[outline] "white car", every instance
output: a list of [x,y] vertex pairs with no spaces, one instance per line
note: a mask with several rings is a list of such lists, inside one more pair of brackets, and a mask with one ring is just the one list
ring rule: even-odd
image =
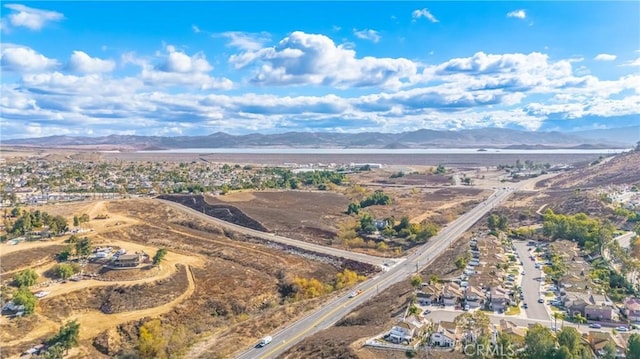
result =
[[42,291],[35,293],[35,297],[40,298],[42,298],[48,295],[49,294],[51,293],[46,291],[45,291]]
[[630,329],[625,326],[619,326],[615,328],[617,331],[622,332],[628,332],[629,330]]

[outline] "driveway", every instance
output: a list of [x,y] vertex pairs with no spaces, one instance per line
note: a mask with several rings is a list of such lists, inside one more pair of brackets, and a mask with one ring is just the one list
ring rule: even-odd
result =
[[[535,268],[534,262],[529,257],[531,253],[527,250],[533,247],[528,247],[526,241],[522,241],[514,240],[513,243],[520,259],[523,263],[525,274],[523,277],[521,286],[523,290],[524,300],[523,302],[528,304],[528,309],[525,310],[527,318],[546,321],[551,319],[550,318],[544,303],[538,303],[541,293],[540,294],[541,283],[534,279],[541,277],[541,270]],[[543,294],[542,297],[546,299]]]

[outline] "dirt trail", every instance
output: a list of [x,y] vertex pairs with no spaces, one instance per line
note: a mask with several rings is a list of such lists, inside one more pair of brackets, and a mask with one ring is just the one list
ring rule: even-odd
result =
[[[191,266],[187,266],[187,273],[188,287],[186,291],[177,298],[170,302],[157,307],[142,310],[111,314],[106,314],[96,311],[90,311],[79,313],[67,318],[67,320],[77,320],[80,325],[80,339],[91,339],[107,329],[113,328],[122,323],[140,319],[147,317],[156,317],[170,311],[176,306],[189,297],[195,292],[195,281]],[[20,339],[4,343],[2,345],[8,347],[35,340],[48,334],[52,334],[59,329],[60,323],[56,323],[40,316],[41,320],[36,328],[24,337]]]

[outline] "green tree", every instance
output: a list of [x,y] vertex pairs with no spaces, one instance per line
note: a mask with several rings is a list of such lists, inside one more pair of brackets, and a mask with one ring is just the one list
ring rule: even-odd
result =
[[47,343],[50,346],[54,346],[58,345],[62,347],[65,352],[74,347],[78,345],[80,326],[80,324],[75,321],[70,321],[64,324],[55,335],[48,340]]
[[37,303],[37,299],[33,293],[26,287],[22,287],[18,289],[13,298],[14,303],[17,305],[23,305],[25,314],[29,315],[33,313],[35,309]]
[[603,347],[604,355],[600,358],[605,359],[614,359],[616,358],[617,350],[616,346],[610,341]]
[[415,275],[413,275],[410,280],[411,284],[416,290],[420,289],[422,282],[423,281],[421,276],[417,274]]
[[446,169],[444,165],[441,164],[437,166],[436,171],[435,169],[436,174],[444,174],[446,173]]
[[13,284],[18,287],[22,287],[24,286],[29,287],[35,284],[38,277],[38,274],[32,269],[25,269],[13,275]]
[[640,359],[640,334],[634,333],[629,338],[626,351],[626,358],[629,359]]
[[66,263],[62,263],[57,265],[53,268],[53,272],[55,276],[61,279],[65,280],[67,279],[76,273],[76,269],[70,264]]
[[360,209],[360,205],[357,203],[352,202],[350,203],[349,204],[346,213],[349,215],[354,214],[358,214]]
[[74,215],[73,219],[73,223],[74,227],[78,227],[80,225],[80,221],[78,216],[76,215]]
[[568,348],[571,354],[577,354],[580,347],[581,336],[579,332],[575,328],[567,326],[560,331],[557,336],[558,344]]
[[543,358],[549,358],[553,353],[555,346],[555,340],[549,328],[547,328],[539,324],[534,324],[528,331],[525,337],[525,343],[527,350],[525,353],[526,358],[536,359]]
[[73,247],[71,246],[66,246],[57,256],[57,260],[63,262],[68,261],[69,259],[73,254]]
[[159,265],[164,259],[167,253],[167,250],[164,248],[159,248],[153,258],[153,264],[155,265]]
[[16,217],[20,216],[21,212],[22,212],[20,208],[17,206],[12,209],[11,214],[12,217]]
[[91,254],[93,250],[92,245],[92,241],[87,237],[83,237],[83,238],[79,240],[75,243],[75,247],[76,253],[79,256],[83,257],[87,257]]

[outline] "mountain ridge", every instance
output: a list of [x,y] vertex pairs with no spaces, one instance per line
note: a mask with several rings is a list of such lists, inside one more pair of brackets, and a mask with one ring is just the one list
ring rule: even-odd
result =
[[[638,126],[638,138],[632,142],[633,136],[621,140],[608,134],[617,135],[619,131],[592,130],[585,136],[576,133],[555,131],[547,132],[539,132],[497,128],[487,128],[452,131],[444,131],[424,129],[398,133],[367,132],[357,133],[314,132],[288,132],[273,134],[254,133],[243,135],[234,135],[222,132],[198,136],[163,136],[113,135],[94,137],[80,137],[62,135],[34,138],[4,140],[3,145],[38,147],[89,147],[101,148],[108,147],[134,150],[204,148],[375,148],[512,148],[516,147],[527,148],[627,148],[634,145],[636,141],[640,141],[640,126]],[[627,133],[637,127],[624,128]]]

